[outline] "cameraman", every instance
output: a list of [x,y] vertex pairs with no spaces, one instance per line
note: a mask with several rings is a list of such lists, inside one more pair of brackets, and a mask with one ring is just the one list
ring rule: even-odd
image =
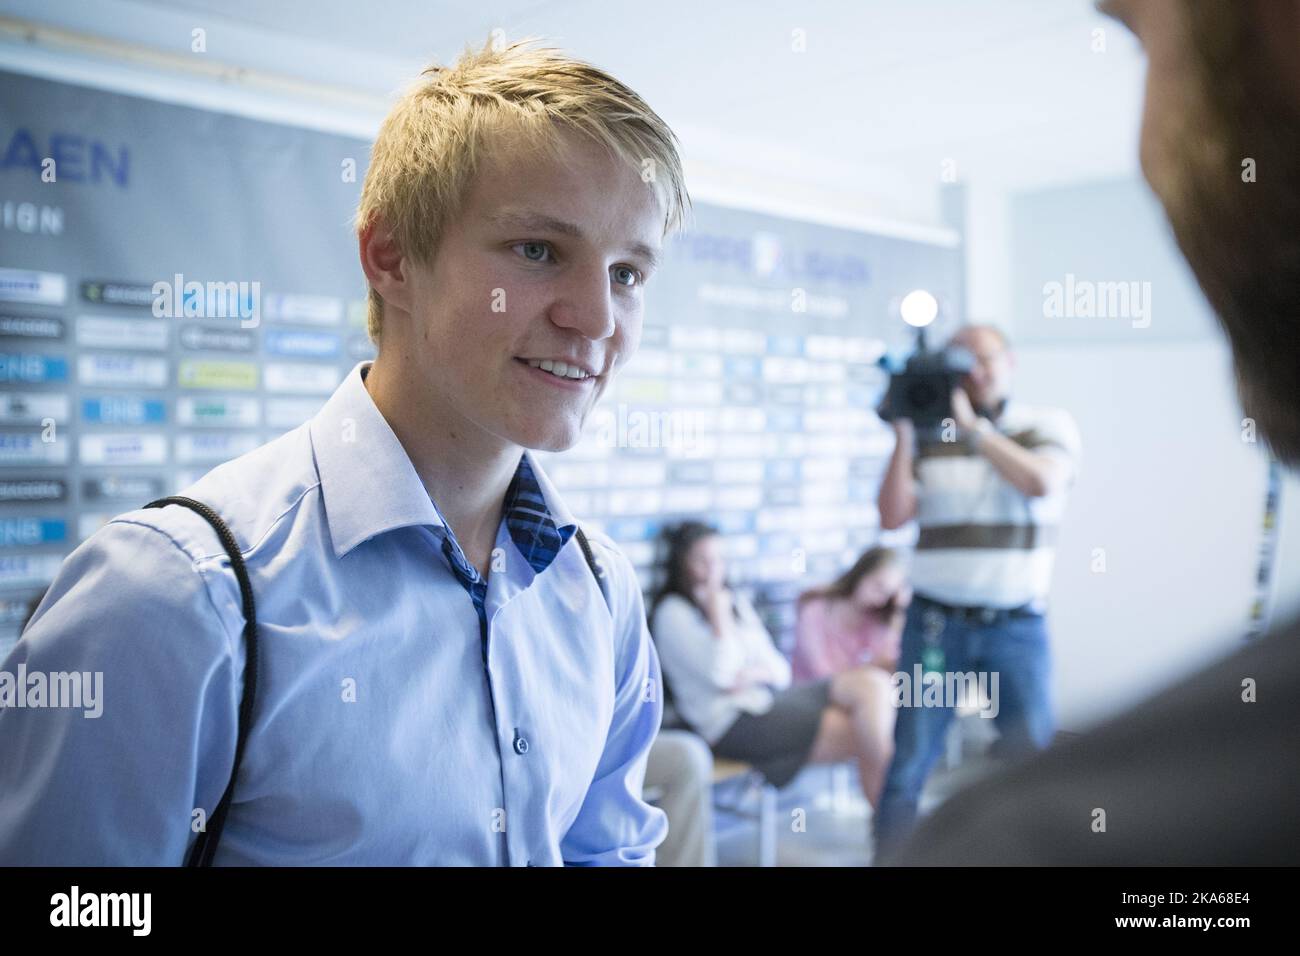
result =
[[[961,328],[948,345],[968,350],[975,362],[951,397],[951,416],[940,439],[919,438],[911,420],[894,418],[897,443],[877,498],[882,528],[894,529],[915,518],[920,529],[911,573],[915,594],[903,632],[899,669],[912,680],[918,663],[926,673],[987,672],[998,675],[993,704],[1003,755],[1045,748],[1053,736],[1048,638],[1043,618],[1057,531],[1079,459],[1080,439],[1072,417],[1061,409],[1026,406],[1008,399],[1014,360],[1004,333],[990,325]],[[953,713],[952,700],[937,706],[912,707],[910,694],[896,717],[894,755],[875,817],[876,860],[885,858],[912,830],[923,785],[942,748]]]

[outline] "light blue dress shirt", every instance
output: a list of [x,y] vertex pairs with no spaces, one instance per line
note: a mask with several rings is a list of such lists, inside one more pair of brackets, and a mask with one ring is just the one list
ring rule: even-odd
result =
[[[218,467],[182,493],[212,506],[230,526],[245,560],[256,600],[260,655],[256,708],[231,808],[214,861],[217,865],[650,865],[668,827],[665,814],[641,799],[646,758],[662,718],[660,673],[633,568],[606,536],[588,532],[609,591],[608,606],[577,542],[566,538],[542,572],[524,557],[503,516],[482,598],[486,643],[470,590],[451,568],[460,552],[410,460],[363,385],[361,361],[312,420],[247,455]],[[244,657],[240,590],[216,534],[200,516],[181,506],[123,513],[70,553],[25,632],[0,668],[8,673],[103,672],[102,717],[71,708],[0,708],[0,865],[179,865],[195,837],[196,808],[210,814],[225,789],[233,762]],[[532,456],[524,453],[550,517],[561,528],[576,524]]]

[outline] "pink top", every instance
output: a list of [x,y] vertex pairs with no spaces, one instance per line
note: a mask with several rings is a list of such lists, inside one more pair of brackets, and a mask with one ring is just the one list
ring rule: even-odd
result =
[[797,618],[795,647],[792,659],[793,678],[795,683],[807,683],[826,678],[864,663],[895,661],[900,653],[901,635],[892,629],[886,621],[872,616],[860,630],[842,630],[829,613],[830,604],[827,598],[810,598],[802,604]]

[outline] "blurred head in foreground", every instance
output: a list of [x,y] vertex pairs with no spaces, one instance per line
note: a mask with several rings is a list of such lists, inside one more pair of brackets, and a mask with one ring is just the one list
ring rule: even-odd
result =
[[1234,0],[1225,3],[1190,0],[1102,0],[1098,9],[1122,21],[1140,39],[1149,60],[1141,142],[1141,162],[1145,177],[1165,207],[1176,238],[1230,340],[1242,405],[1278,459],[1291,466],[1300,465],[1300,90],[1300,3],[1295,0]]

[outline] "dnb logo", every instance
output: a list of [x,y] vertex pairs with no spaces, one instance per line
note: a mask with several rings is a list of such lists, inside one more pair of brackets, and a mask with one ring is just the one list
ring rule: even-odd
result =
[[54,131],[44,140],[30,129],[19,127],[10,131],[0,130],[0,172],[29,171],[37,181],[48,181],[48,174],[43,178],[47,160],[53,160],[54,181],[98,184],[112,183],[121,188],[129,186],[130,154],[126,144],[111,146],[103,141],[74,132]]

